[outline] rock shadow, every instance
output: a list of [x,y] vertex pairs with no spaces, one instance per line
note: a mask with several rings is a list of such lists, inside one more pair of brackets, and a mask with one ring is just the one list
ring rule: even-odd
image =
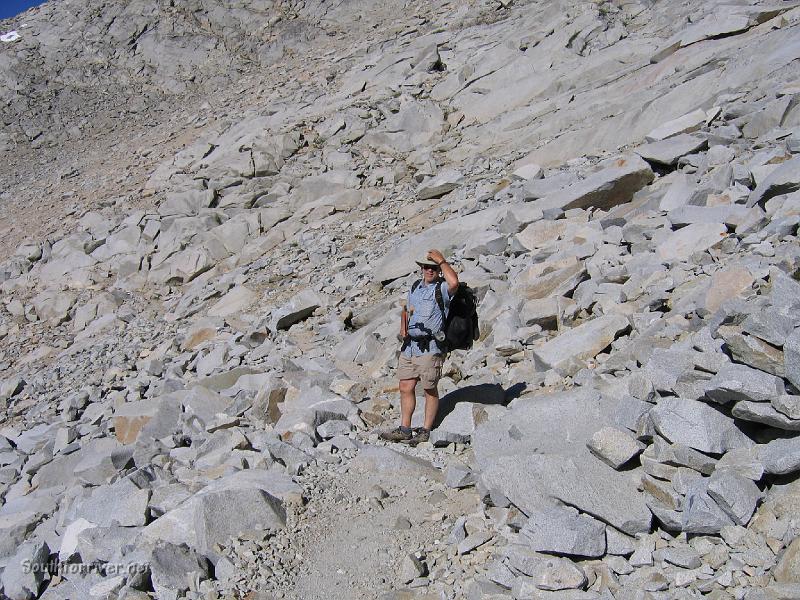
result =
[[439,407],[434,425],[436,429],[448,414],[452,412],[456,404],[460,402],[470,402],[488,405],[505,405],[521,395],[528,386],[524,383],[517,383],[507,389],[498,384],[487,384],[482,384],[467,386],[454,390],[440,398]]

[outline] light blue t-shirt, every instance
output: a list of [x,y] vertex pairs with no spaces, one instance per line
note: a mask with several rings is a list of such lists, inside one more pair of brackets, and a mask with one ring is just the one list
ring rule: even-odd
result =
[[402,353],[407,357],[442,353],[435,341],[431,340],[427,351],[422,350],[415,338],[425,338],[427,334],[435,333],[442,330],[443,324],[442,313],[436,301],[435,286],[440,284],[445,318],[449,309],[450,299],[448,286],[445,280],[440,280],[427,285],[423,280],[414,290],[409,292],[408,305],[410,315],[409,319],[408,332],[411,342]]

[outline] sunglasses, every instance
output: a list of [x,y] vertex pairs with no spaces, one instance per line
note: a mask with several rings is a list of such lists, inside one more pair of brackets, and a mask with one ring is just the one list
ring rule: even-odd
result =
[[424,270],[438,271],[441,269],[437,266],[425,265],[421,267]]

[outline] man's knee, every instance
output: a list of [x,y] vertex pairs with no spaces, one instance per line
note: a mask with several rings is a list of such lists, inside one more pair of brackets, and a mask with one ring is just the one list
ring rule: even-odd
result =
[[417,383],[417,379],[404,379],[399,381],[399,388],[401,393],[413,392],[415,389]]

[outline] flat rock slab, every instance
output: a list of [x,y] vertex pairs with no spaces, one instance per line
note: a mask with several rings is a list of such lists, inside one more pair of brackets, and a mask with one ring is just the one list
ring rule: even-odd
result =
[[681,157],[698,151],[707,147],[707,141],[703,138],[686,134],[681,134],[667,139],[646,144],[635,149],[634,152],[649,162],[670,166],[675,165]]
[[630,535],[650,531],[651,513],[646,504],[644,495],[637,490],[636,477],[631,473],[620,473],[595,460],[587,461],[563,456],[538,454],[503,456],[482,468],[480,477],[487,488],[499,490],[514,504],[528,514],[554,507],[560,502],[574,507]]
[[615,206],[629,202],[635,193],[653,181],[655,176],[649,165],[638,155],[629,155],[617,159],[612,166],[595,173],[580,181],[537,201],[535,205],[543,210],[556,210],[565,211],[576,208],[587,208],[592,207],[607,210]]
[[732,13],[722,13],[720,14],[708,15],[699,22],[688,27],[680,34],[680,46],[684,47],[703,40],[746,31],[753,23],[748,15]]
[[674,232],[658,245],[657,254],[662,260],[672,262],[684,261],[690,258],[693,253],[705,251],[721,242],[727,235],[727,229],[725,225],[720,223],[699,223],[686,226]]
[[365,446],[353,461],[353,465],[368,471],[390,475],[404,474],[414,476],[423,476],[440,481],[443,474],[428,461],[396,451],[386,447],[374,446]]
[[702,452],[720,454],[733,449],[750,447],[754,443],[736,427],[733,419],[703,402],[679,398],[662,398],[649,414],[658,432],[671,442],[682,444]]
[[732,410],[732,415],[736,418],[745,421],[759,423],[787,431],[800,431],[800,420],[796,419],[792,419],[775,409],[771,404],[760,402],[751,402],[743,401],[737,403]]
[[723,367],[705,386],[705,394],[711,399],[722,404],[734,401],[769,402],[772,398],[783,395],[785,391],[785,385],[781,378],[741,364],[731,363]]
[[210,316],[226,317],[241,312],[253,303],[257,298],[256,294],[245,286],[236,286],[228,292],[221,298],[209,309],[208,314]]
[[566,331],[535,349],[533,353],[537,366],[543,370],[554,369],[563,375],[573,375],[585,366],[586,361],[593,358],[611,344],[618,335],[629,328],[630,324],[624,316],[615,314],[601,316],[572,329]]
[[697,130],[705,123],[706,117],[706,112],[701,109],[699,109],[662,124],[645,136],[647,141],[652,142],[660,141],[680,134],[693,132]]

